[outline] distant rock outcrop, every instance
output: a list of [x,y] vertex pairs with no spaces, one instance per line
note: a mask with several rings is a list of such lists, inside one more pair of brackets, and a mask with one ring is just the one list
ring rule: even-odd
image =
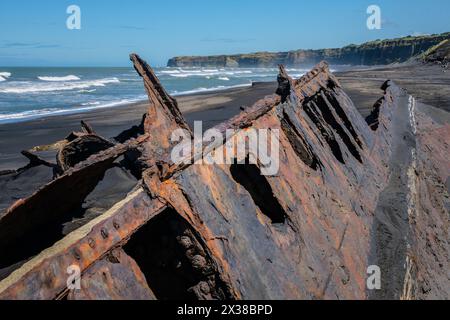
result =
[[174,57],[168,61],[168,67],[272,67],[282,64],[286,66],[313,65],[323,60],[327,60],[330,64],[361,65],[381,65],[404,62],[413,57],[423,53],[445,40],[450,38],[450,33],[444,33],[439,35],[421,36],[411,36],[395,39],[371,41],[360,45],[351,45],[341,48],[313,50],[299,50],[275,53],[269,52],[262,52],[245,54],[210,56],[192,56]]

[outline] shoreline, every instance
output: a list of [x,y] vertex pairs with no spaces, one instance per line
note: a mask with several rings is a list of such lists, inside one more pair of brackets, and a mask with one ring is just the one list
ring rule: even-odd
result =
[[[109,102],[105,101],[96,105],[80,104],[69,109],[62,109],[56,106],[54,109],[45,109],[28,110],[21,112],[1,115],[0,120],[0,125],[27,122],[37,120],[42,118],[46,118],[93,112],[96,112],[103,109],[114,108],[144,103],[147,99],[143,89],[141,94],[137,95],[133,98],[126,98],[113,100]],[[262,84],[272,83],[276,83],[276,74],[271,81],[255,81],[226,86],[217,86],[209,88],[201,88],[172,93],[170,93],[173,97],[178,98],[189,96],[201,96],[204,94],[226,92],[230,92],[236,89],[244,88],[248,88]],[[383,66],[359,66],[337,65],[332,68],[332,72],[347,72],[355,70],[365,70]],[[304,69],[308,70],[309,68]]]
[[[107,101],[82,103],[81,101],[70,108],[62,108],[61,105],[50,106],[48,105],[40,106],[40,109],[33,109],[33,107],[29,107],[30,110],[18,111],[0,115],[0,125],[18,123],[31,121],[39,119],[60,116],[64,116],[98,111],[103,109],[121,107],[136,104],[144,103],[147,99],[143,88],[132,97],[128,96],[128,98],[112,97]],[[170,93],[173,97],[198,96],[205,94],[211,93],[228,92],[232,90],[243,88],[249,88],[260,84],[276,82],[276,73],[270,79],[260,80],[256,76],[253,80],[231,85],[220,85],[208,87],[206,86],[195,89],[182,91],[178,92]],[[336,65],[331,67],[331,72],[345,72],[355,70],[363,70],[376,67],[363,66]],[[295,69],[291,70],[294,74],[293,77],[298,78],[308,70],[313,67],[297,66],[301,69]],[[295,73],[300,70],[304,70],[301,74]],[[79,80],[78,76],[72,76]],[[135,86],[135,88],[139,89],[139,86]],[[104,80],[111,79],[106,77]],[[58,80],[52,83],[58,83]],[[6,68],[0,67],[1,70]],[[75,98],[73,101],[78,102]],[[97,82],[103,79],[98,79]]]
[[[86,106],[79,106],[72,109],[62,109],[47,113],[48,114],[38,114],[20,118],[6,119],[0,119],[0,126],[4,124],[9,124],[25,122],[36,120],[42,118],[46,118],[71,115],[74,114],[81,114],[98,111],[103,109],[116,108],[138,104],[146,103],[147,98],[137,99],[128,99],[131,101],[112,101],[103,105],[90,107]],[[272,82],[252,82],[254,83],[242,84],[221,88],[213,88],[202,90],[195,90],[172,94],[170,95],[176,98],[180,98],[190,96],[200,96],[204,94],[213,94],[226,91],[231,91],[235,89],[245,88],[249,88],[259,84],[268,83]],[[32,110],[36,112],[40,110]]]
[[[0,171],[18,168],[27,164],[28,160],[19,153],[23,150],[28,150],[36,146],[51,144],[63,139],[71,132],[79,130],[81,120],[88,122],[98,134],[107,138],[113,137],[125,130],[140,123],[143,115],[146,111],[147,105],[146,100],[123,105],[93,109],[83,112],[45,116],[34,119],[17,122],[0,123]],[[367,116],[375,103],[384,94],[380,88],[384,81],[388,79],[394,80],[399,86],[404,88],[411,94],[424,103],[446,111],[450,112],[450,73],[443,73],[439,66],[413,65],[387,66],[376,69],[364,69],[338,72],[334,73],[362,116]],[[190,125],[195,121],[202,121],[204,130],[212,127],[229,119],[240,112],[240,106],[250,106],[260,99],[275,92],[277,86],[277,82],[255,82],[249,86],[187,94],[176,96],[181,111]],[[55,152],[38,153],[47,161],[55,162]]]
[[[65,114],[50,115],[18,122],[0,123],[0,171],[16,169],[27,164],[28,160],[19,153],[23,150],[28,150],[36,146],[50,144],[63,139],[71,132],[80,130],[80,121],[84,120],[90,124],[98,134],[106,138],[110,138],[129,128],[140,123],[148,105],[147,99],[142,101],[123,105],[88,110],[88,111]],[[267,95],[274,93],[278,84],[274,82],[256,82],[250,86],[196,93],[176,96],[180,109],[190,125],[195,121],[203,121],[204,129],[209,128],[230,118],[240,112],[240,106],[248,106]],[[43,152],[39,154],[44,160],[55,162],[55,152]]]

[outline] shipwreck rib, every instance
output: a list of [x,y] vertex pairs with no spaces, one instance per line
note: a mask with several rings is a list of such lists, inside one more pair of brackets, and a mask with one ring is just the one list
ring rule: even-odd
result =
[[[130,57],[143,82],[149,97],[149,108],[141,124],[119,135],[117,141],[127,141],[95,154],[68,169],[59,177],[28,198],[18,201],[0,219],[0,250],[7,253],[1,259],[2,266],[14,266],[11,274],[0,282],[0,299],[321,299],[363,299],[368,297],[366,286],[367,267],[370,259],[374,216],[378,207],[378,195],[388,180],[389,171],[386,165],[390,158],[395,138],[391,136],[393,110],[404,100],[404,92],[391,83],[386,84],[384,100],[377,117],[378,131],[373,131],[359,114],[325,63],[320,63],[299,80],[291,79],[285,69],[280,67],[278,93],[264,98],[232,119],[215,127],[221,132],[250,128],[280,130],[280,169],[276,176],[260,176],[260,165],[209,165],[172,163],[169,155],[173,145],[169,137],[174,129],[190,130],[182,116],[175,99],[168,95],[150,67],[134,53]],[[45,241],[44,230],[80,203],[96,184],[109,166],[123,154],[143,179],[127,196],[101,215],[64,237]],[[81,290],[72,290],[67,282],[69,267],[77,267],[81,272]],[[201,154],[207,154],[224,145],[229,137],[212,146],[205,145]],[[38,244],[32,252],[25,243],[32,241]],[[85,126],[85,136],[94,134],[89,126]],[[201,155],[195,154],[185,160],[197,160]],[[408,288],[418,286],[408,280]]]
[[121,144],[97,154],[78,164],[73,168],[68,170],[61,176],[44,186],[28,198],[19,200],[10,207],[0,218],[0,250],[2,254],[0,258],[0,270],[16,263],[25,261],[49,246],[62,237],[61,230],[61,223],[70,219],[70,214],[77,210],[83,200],[95,187],[106,171],[115,160],[135,145],[143,142],[148,136],[144,135],[126,144]]
[[[191,192],[196,189],[193,184],[187,189],[183,185],[189,180],[193,183],[200,183],[189,173],[199,170],[203,171],[203,166],[172,166],[167,170],[153,169],[161,166],[160,162],[170,164],[168,155],[171,145],[167,143],[170,131],[176,128],[188,128],[182,118],[174,99],[167,95],[149,67],[136,54],[130,57],[143,80],[151,102],[144,124],[146,134],[145,143],[133,143],[134,146],[112,147],[102,161],[97,160],[87,165],[81,165],[81,169],[70,170],[64,176],[53,182],[29,200],[25,200],[8,213],[9,217],[20,217],[19,208],[26,212],[33,212],[27,205],[31,204],[36,197],[45,199],[44,192],[49,188],[49,195],[55,192],[51,187],[63,183],[65,178],[74,183],[73,176],[83,175],[91,168],[95,168],[97,163],[101,172],[104,162],[109,163],[127,150],[134,148],[141,150],[146,168],[150,169],[144,179],[145,189],[139,189],[128,198],[100,217],[74,232],[59,242],[51,249],[45,251],[18,270],[3,282],[0,296],[28,295],[47,299],[56,297],[65,291],[65,284],[62,280],[47,290],[27,291],[26,286],[33,281],[42,281],[34,278],[40,268],[48,268],[47,262],[53,264],[52,270],[59,270],[61,274],[65,273],[68,265],[66,259],[73,263],[81,265],[83,271],[114,247],[106,245],[103,252],[81,244],[93,230],[99,230],[99,225],[111,224],[112,228],[103,229],[98,236],[104,241],[117,232],[111,215],[120,220],[130,215],[127,204],[139,200],[152,209],[146,209],[147,215],[153,216],[168,206],[173,207],[193,228],[203,240],[207,251],[220,275],[220,281],[224,283],[230,297],[241,298],[245,297],[236,286],[236,271],[229,264],[235,259],[225,258],[222,238],[228,237],[214,231],[214,224],[208,226],[200,221],[213,212],[192,199],[196,195]],[[270,127],[281,127],[281,123],[277,110],[294,108],[294,115],[302,110],[297,108],[302,102],[318,92],[322,88],[326,88],[329,82],[337,82],[329,73],[327,64],[320,64],[300,80],[289,80],[291,87],[289,99],[283,104],[279,95],[268,96],[229,121],[216,127],[223,133],[227,129],[239,129],[264,125]],[[287,213],[288,223],[285,227],[288,234],[298,229],[297,220],[292,214],[294,204],[288,205],[280,199],[279,191],[273,179],[269,178],[267,182],[274,193],[274,202]],[[304,127],[297,127],[296,132],[312,145],[317,145],[316,141],[311,140],[319,137],[314,134],[310,136],[315,124],[305,116],[296,124]],[[123,233],[113,245],[125,240],[146,223],[142,219],[141,222],[135,221],[134,228],[119,227]],[[215,178],[210,177],[215,185],[220,184],[231,187],[230,191],[239,184],[230,178],[225,180],[214,172]],[[227,198],[221,194],[218,198],[230,204],[240,199],[238,195],[229,194]],[[256,205],[250,200],[251,205],[247,210],[258,212]],[[267,247],[277,251],[275,243],[266,243]],[[76,253],[69,258],[67,254],[68,247]],[[272,257],[271,261],[278,260],[277,265],[285,259]],[[148,190],[150,198],[144,201],[146,196],[144,190]],[[239,252],[232,249],[231,254],[236,257]],[[326,156],[317,155],[324,163]],[[310,152],[315,155],[319,152],[311,148]],[[228,211],[219,214],[228,215],[234,210]],[[302,238],[295,237],[299,243],[303,243]],[[91,258],[92,254],[96,258],[84,260],[85,256]],[[231,225],[237,230],[243,230],[236,225]],[[292,179],[285,179],[287,183],[292,184]],[[307,166],[301,170],[310,171]],[[223,207],[223,205],[216,204],[217,208]],[[38,202],[35,207],[42,207]],[[250,291],[250,296],[257,292]],[[291,297],[298,297],[298,292]],[[273,272],[274,277],[279,273]],[[187,180],[186,175],[192,177]],[[213,151],[205,149],[204,152]]]

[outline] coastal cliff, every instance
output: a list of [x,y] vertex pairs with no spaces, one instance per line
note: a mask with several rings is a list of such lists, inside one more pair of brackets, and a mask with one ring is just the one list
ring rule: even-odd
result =
[[444,33],[439,35],[421,36],[414,37],[410,36],[401,38],[385,40],[377,40],[358,45],[351,44],[342,48],[311,50],[297,50],[285,52],[261,52],[245,54],[210,56],[190,56],[174,57],[168,61],[168,67],[272,67],[282,64],[287,66],[312,65],[324,60],[332,64],[351,65],[381,65],[404,62],[415,56],[423,53],[445,40],[450,38],[450,33]]
[[448,67],[448,63],[450,60],[450,42],[448,38],[437,45],[432,47],[426,51],[423,55],[420,56],[423,62],[430,63],[434,63],[439,64],[446,68]]

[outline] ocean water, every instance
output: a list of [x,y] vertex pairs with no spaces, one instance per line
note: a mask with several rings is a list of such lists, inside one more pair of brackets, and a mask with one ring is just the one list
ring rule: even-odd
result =
[[[0,67],[0,123],[21,121],[46,116],[68,113],[83,112],[94,109],[120,106],[147,99],[142,80],[133,68],[16,68]],[[168,92],[174,96],[208,91],[223,90],[234,87],[251,86],[252,82],[269,81],[275,81],[279,69],[273,68],[234,69],[230,68],[156,68],[155,72]],[[289,73],[294,77],[300,77],[308,70],[299,68],[290,68]]]

